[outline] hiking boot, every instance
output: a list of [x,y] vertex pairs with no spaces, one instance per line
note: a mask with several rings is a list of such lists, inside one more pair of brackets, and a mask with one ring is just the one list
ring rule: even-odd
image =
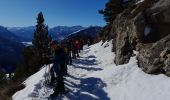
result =
[[55,92],[49,96],[51,97],[49,98],[54,98],[58,96],[59,94],[59,92]]

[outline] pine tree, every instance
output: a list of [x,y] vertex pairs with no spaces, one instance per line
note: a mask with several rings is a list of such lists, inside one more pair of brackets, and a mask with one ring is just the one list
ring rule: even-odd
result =
[[[108,24],[111,23],[112,23],[112,21],[116,18],[117,14],[121,13],[127,6],[124,5],[126,5],[124,0],[109,0],[109,2],[105,4],[105,9],[99,10],[99,13],[102,14],[103,14],[105,20]],[[127,0],[127,2],[129,1],[131,0]]]
[[51,40],[51,38],[48,33],[48,26],[45,25],[44,22],[45,21],[43,15],[41,11],[38,15],[36,29],[34,33],[33,42],[32,40],[33,45],[33,49],[35,54],[37,58],[38,59],[39,59],[41,64],[45,64],[48,56],[50,55],[51,51],[50,46],[49,48],[49,43]]

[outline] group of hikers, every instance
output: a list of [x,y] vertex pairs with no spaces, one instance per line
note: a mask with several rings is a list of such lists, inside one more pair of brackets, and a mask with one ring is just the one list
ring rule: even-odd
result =
[[74,59],[79,56],[80,51],[83,49],[83,41],[74,40],[70,40],[68,41],[67,41],[63,43],[59,43],[56,41],[52,41],[50,44],[50,46],[53,52],[53,58],[52,56],[53,65],[50,70],[50,77],[51,75],[50,85],[51,85],[55,86],[54,93],[50,95],[50,97],[54,97],[62,94],[67,92],[64,85],[64,79],[63,77],[68,75],[67,69],[67,65],[71,65],[72,63],[72,59]]

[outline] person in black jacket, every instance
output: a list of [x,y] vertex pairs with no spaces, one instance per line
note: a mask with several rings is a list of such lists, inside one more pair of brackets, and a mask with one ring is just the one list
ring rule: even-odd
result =
[[52,70],[53,70],[57,77],[56,80],[57,78],[57,83],[55,89],[54,88],[54,93],[50,95],[50,97],[54,97],[59,95],[60,94],[64,93],[65,92],[64,79],[63,77],[64,73],[64,64],[66,60],[66,56],[63,48],[60,48],[62,47],[54,43],[52,43],[51,47],[53,48],[55,52],[54,54],[54,58]]

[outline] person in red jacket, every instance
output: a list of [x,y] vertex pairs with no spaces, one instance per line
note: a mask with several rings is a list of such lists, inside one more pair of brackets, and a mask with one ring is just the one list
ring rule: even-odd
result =
[[77,39],[75,42],[76,52],[76,56],[79,57],[80,45],[79,41]]

